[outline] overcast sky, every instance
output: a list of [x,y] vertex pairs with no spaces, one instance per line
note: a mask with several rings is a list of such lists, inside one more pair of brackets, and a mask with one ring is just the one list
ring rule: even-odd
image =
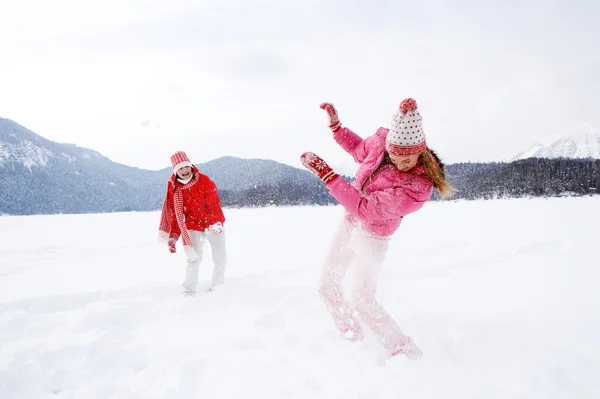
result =
[[349,157],[335,145],[327,128],[327,116],[318,106],[323,100],[335,103],[342,123],[366,138],[380,126],[387,127],[402,98],[414,97],[419,105],[428,142],[447,162],[501,160],[512,156],[544,137],[588,123],[600,129],[600,8],[598,0],[493,1],[281,0],[94,0],[0,0],[0,117],[11,119],[48,139],[91,148],[119,163],[150,169],[168,167],[170,154],[181,148],[197,163],[228,155],[249,158],[268,158],[300,167],[299,156],[303,151],[313,151],[344,173],[353,169]]

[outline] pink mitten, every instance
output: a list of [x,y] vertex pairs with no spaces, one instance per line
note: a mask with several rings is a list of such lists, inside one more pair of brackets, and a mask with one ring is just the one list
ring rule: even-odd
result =
[[333,180],[335,178],[339,176],[338,174],[334,172],[330,166],[321,158],[315,154],[311,152],[307,152],[302,154],[301,159],[302,164],[310,171],[314,174],[326,184]]
[[333,104],[326,102],[321,104],[320,103],[320,108],[326,111],[328,115],[329,119],[329,128],[335,133],[341,126],[341,124],[339,120],[337,111]]
[[168,242],[168,246],[170,253],[176,253],[176,241],[178,241],[174,238],[169,238]]

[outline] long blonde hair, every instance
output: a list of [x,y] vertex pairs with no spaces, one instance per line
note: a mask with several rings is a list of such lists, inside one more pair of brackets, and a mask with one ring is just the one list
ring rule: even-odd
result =
[[433,183],[435,188],[437,188],[442,199],[444,199],[451,195],[456,189],[446,181],[444,169],[442,164],[430,150],[425,150],[419,154],[419,160],[423,165],[425,171],[428,177]]

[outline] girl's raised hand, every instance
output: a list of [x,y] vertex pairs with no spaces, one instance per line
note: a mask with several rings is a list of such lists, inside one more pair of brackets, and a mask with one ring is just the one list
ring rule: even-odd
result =
[[334,105],[330,103],[326,102],[325,102],[321,104],[320,103],[320,108],[326,111],[328,115],[329,119],[329,128],[335,133],[341,126],[341,124],[339,120],[337,111]]

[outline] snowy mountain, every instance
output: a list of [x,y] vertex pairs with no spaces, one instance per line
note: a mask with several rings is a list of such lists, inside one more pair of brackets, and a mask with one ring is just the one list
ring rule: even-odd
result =
[[134,210],[157,206],[156,201],[148,198],[152,191],[152,186],[146,189],[137,188],[129,182],[137,180],[133,177],[145,178],[143,171],[130,168],[132,173],[116,174],[110,167],[111,161],[96,152],[71,145],[60,144],[46,139],[10,120],[0,118],[0,213],[19,214],[58,213],[79,213],[116,210]]
[[[156,171],[141,169],[116,163],[96,151],[71,144],[62,144],[50,141],[9,120],[0,118],[0,214],[22,215],[68,213],[100,213],[126,211],[147,211],[159,209],[164,198],[166,183],[172,173],[169,167]],[[534,196],[585,195],[600,193],[600,156],[595,159],[566,159],[530,158],[507,163],[466,163],[447,165],[446,171],[449,182],[458,189],[453,199],[469,199]],[[243,159],[227,156],[204,163],[196,163],[197,167],[214,181],[219,189],[223,207],[254,207],[276,205],[290,206],[299,205],[325,205],[337,203],[325,186],[308,171],[265,159]],[[577,143],[591,143],[592,139],[585,135],[585,129],[580,131],[581,137],[573,139]],[[434,191],[434,199],[440,197]]]
[[600,159],[600,131],[589,124],[584,124],[574,131],[570,132],[564,132],[553,135],[535,144],[527,150],[519,154],[510,160],[524,159],[533,157],[542,158],[587,158]]
[[[126,166],[112,161],[96,151],[71,144],[63,144],[47,140],[13,121],[0,118],[0,214],[30,214],[75,213],[156,210],[162,205],[166,183],[172,173],[170,167],[155,171]],[[240,192],[258,187],[276,187],[291,183],[301,190],[304,199],[322,195],[325,190],[322,184],[307,171],[269,160],[224,157],[209,162],[196,164],[200,171],[213,179],[220,191],[225,191],[226,198],[240,198],[226,191]],[[288,189],[279,191],[292,192]]]

